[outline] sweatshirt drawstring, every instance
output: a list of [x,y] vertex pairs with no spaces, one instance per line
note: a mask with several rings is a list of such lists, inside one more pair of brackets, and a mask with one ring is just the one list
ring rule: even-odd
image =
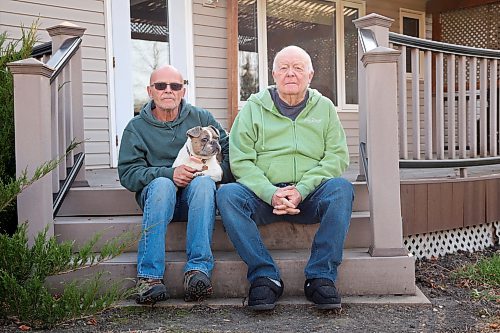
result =
[[262,104],[260,104],[260,113],[261,117],[262,131],[262,142],[261,149],[264,150],[265,148],[265,128],[264,113]]

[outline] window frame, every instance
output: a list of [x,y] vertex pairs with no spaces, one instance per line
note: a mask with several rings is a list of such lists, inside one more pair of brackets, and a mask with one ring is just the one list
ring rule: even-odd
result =
[[[425,25],[426,21],[425,16],[425,12],[408,9],[404,8],[399,8],[399,33],[403,35],[404,17],[418,20],[419,24],[419,34],[418,38],[425,39],[425,33],[426,29]],[[424,58],[423,51],[419,51],[419,73],[420,79],[423,74]],[[406,74],[407,78],[412,76],[412,72],[407,72]]]
[[[357,9],[360,17],[364,16],[366,12],[366,2],[363,0],[324,0],[335,4],[335,19],[336,45],[337,55],[335,62],[337,69],[337,75],[335,79],[337,83],[337,105],[336,106],[338,111],[358,111],[358,104],[347,104],[345,93],[346,89],[345,78],[345,59],[344,36],[344,7],[349,7]],[[257,29],[258,43],[259,65],[259,91],[268,85],[268,65],[266,12],[266,0],[256,0],[257,4]],[[247,102],[241,100],[238,93],[238,109],[241,109]],[[237,80],[240,80],[239,75]]]

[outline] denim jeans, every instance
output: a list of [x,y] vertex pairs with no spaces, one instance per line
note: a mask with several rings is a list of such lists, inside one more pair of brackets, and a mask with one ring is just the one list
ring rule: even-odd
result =
[[215,221],[215,199],[216,187],[214,181],[208,176],[200,176],[193,179],[187,187],[178,189],[170,179],[164,177],[156,178],[143,189],[141,196],[143,211],[142,233],[138,247],[137,276],[156,279],[163,278],[165,269],[165,241],[168,224],[172,221],[187,221],[186,238],[186,246],[187,262],[183,271],[198,270],[210,277],[214,264],[213,256],[210,247]]
[[217,192],[217,204],[227,233],[237,251],[242,259],[248,266],[247,278],[251,283],[260,277],[266,277],[280,281],[280,274],[279,270],[262,240],[257,226],[280,221],[305,224],[321,223],[314,239],[311,248],[311,254],[304,271],[306,279],[323,278],[335,281],[337,277],[337,269],[342,260],[344,242],[350,223],[354,194],[352,184],[343,178],[333,178],[322,183],[298,205],[300,213],[296,215],[283,215],[279,216],[272,213],[273,207],[256,196],[250,189],[239,183],[233,183],[222,185]]

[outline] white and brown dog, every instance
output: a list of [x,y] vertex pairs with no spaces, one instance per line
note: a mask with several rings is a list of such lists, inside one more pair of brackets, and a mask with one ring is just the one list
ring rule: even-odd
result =
[[182,165],[186,165],[199,171],[194,176],[206,175],[210,176],[216,183],[222,180],[222,170],[218,158],[220,158],[221,151],[221,147],[219,143],[220,132],[214,126],[210,125],[206,127],[197,126],[190,129],[186,132],[187,138],[186,142],[179,152],[177,157],[173,164],[173,168]]

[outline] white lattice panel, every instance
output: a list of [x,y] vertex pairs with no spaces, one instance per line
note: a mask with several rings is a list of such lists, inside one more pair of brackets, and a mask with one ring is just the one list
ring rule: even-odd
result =
[[496,222],[475,226],[466,227],[452,230],[420,234],[404,237],[404,244],[410,253],[419,259],[424,258],[438,257],[447,254],[455,253],[460,250],[472,252],[480,250],[494,245],[500,237],[500,222]]

